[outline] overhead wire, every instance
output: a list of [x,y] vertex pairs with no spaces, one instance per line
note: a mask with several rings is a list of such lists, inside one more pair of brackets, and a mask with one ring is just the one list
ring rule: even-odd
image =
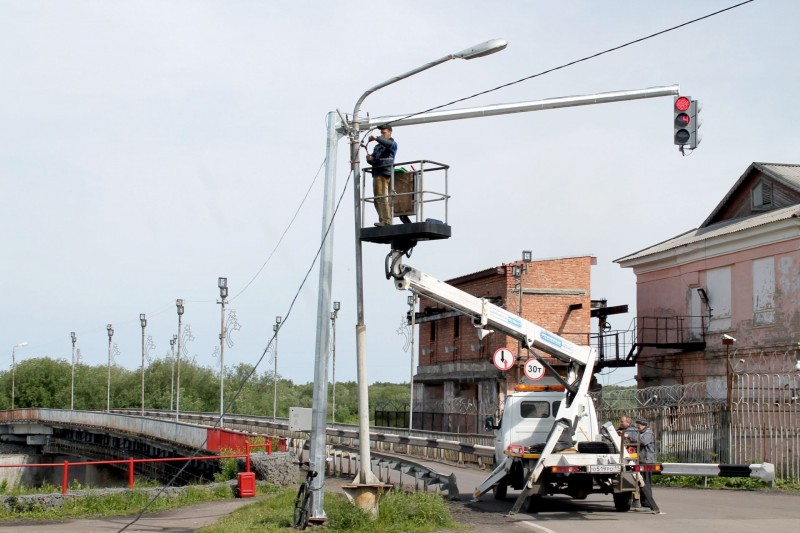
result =
[[477,93],[417,112],[406,115],[402,117],[386,123],[391,124],[410,118],[437,110],[512,86],[569,67],[601,56],[656,37],[698,22],[734,9],[755,1],[756,0],[747,0],[728,7],[665,29],[651,34],[625,43],[569,62],[514,81],[509,82]]
[[[345,193],[353,175],[351,170],[336,204],[334,211],[316,252],[294,296],[291,301],[282,321],[268,342],[262,353],[250,371],[242,380],[232,398],[226,410],[217,418],[211,430],[218,428],[222,420],[236,401],[247,383],[259,367],[272,346],[276,336],[290,318],[296,302],[311,273],[315,266],[330,232]],[[173,476],[151,499],[134,519],[118,531],[123,532],[138,521],[148,509],[166,489],[172,485],[188,466],[189,461],[184,461],[183,465]],[[206,440],[189,456],[190,460],[198,455],[207,441]],[[272,377],[277,380],[277,375]]]

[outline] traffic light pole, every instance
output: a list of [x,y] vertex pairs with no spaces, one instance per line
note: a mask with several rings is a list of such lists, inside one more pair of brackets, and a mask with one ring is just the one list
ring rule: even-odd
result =
[[[382,124],[390,123],[394,126],[402,126],[468,119],[542,110],[617,102],[678,95],[680,91],[679,85],[672,85],[645,89],[620,91],[580,96],[562,97],[536,101],[423,113],[412,116],[402,115],[377,118],[366,117],[353,124],[344,124],[344,116],[338,111],[329,113],[326,150],[325,173],[325,193],[322,222],[323,242],[321,253],[317,315],[317,337],[315,359],[315,381],[310,452],[311,464],[320,474],[312,484],[312,517],[324,519],[322,492],[315,490],[323,485],[324,471],[325,425],[327,413],[327,363],[329,340],[327,322],[331,301],[333,225],[335,180],[338,140],[350,134],[370,130]],[[360,445],[369,450],[368,432],[366,441]],[[360,176],[354,175],[350,178],[357,184]],[[351,159],[357,158],[357,150],[351,152]],[[350,164],[357,168],[357,159]],[[342,122],[334,120],[337,114]],[[370,469],[366,464],[360,468]],[[351,125],[355,131],[348,131]],[[357,269],[361,268],[359,259]]]

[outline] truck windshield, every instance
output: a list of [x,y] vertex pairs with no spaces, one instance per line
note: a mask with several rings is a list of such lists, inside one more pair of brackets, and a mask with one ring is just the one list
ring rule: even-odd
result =
[[550,403],[547,401],[522,401],[520,408],[522,418],[546,418],[550,416]]

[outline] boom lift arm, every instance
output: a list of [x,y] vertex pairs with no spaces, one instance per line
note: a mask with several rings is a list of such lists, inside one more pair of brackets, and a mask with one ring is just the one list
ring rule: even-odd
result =
[[[525,488],[515,503],[511,513],[517,513],[524,502],[538,487],[536,483],[544,468],[544,459],[551,454],[563,432],[574,428],[578,417],[582,415],[582,399],[588,393],[596,358],[596,350],[589,346],[577,345],[482,298],[478,298],[411,267],[402,264],[402,256],[408,252],[401,250],[392,250],[387,257],[387,277],[394,278],[397,290],[409,290],[471,317],[481,339],[496,329],[516,339],[528,350],[536,348],[570,365],[566,380],[560,377],[535,350],[529,353],[550,370],[552,375],[564,384],[567,390],[566,398],[556,415],[557,421],[552,428],[539,458],[532,470]],[[475,493],[475,498],[490,488],[481,486]],[[498,472],[504,468],[502,464],[497,467]]]

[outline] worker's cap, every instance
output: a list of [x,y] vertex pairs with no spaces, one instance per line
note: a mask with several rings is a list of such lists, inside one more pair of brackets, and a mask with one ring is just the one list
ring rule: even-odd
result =
[[647,426],[649,423],[648,419],[644,418],[638,418],[635,420],[635,424]]

